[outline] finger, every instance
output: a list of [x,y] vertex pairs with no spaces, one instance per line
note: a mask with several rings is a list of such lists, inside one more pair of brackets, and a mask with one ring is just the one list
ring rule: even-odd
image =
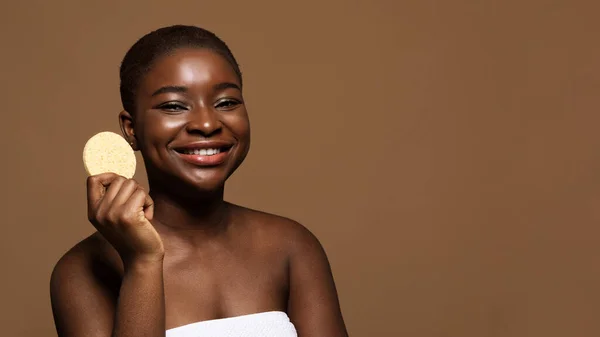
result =
[[97,212],[102,213],[109,209],[115,197],[118,193],[126,179],[121,176],[116,176],[110,183],[106,189],[102,198],[97,206],[99,211]]
[[135,180],[131,179],[126,179],[121,185],[119,190],[110,204],[110,208],[117,208],[126,203],[133,193],[138,189],[139,185]]
[[114,179],[115,179],[119,176],[113,173],[105,173],[87,177],[87,190],[88,206],[91,210],[96,206],[105,194],[106,187],[110,185]]
[[143,208],[144,210],[145,216],[148,220],[152,220],[153,216],[154,204],[153,200],[149,194],[140,186],[137,188],[143,192],[144,198]]
[[153,216],[154,207],[154,203],[152,199],[149,194],[145,193],[144,208],[144,212],[145,216],[148,220],[152,220]]
[[135,191],[123,206],[124,209],[130,214],[137,216],[143,212],[144,217],[149,220],[153,219],[152,218],[153,212],[153,201],[145,191],[140,187]]

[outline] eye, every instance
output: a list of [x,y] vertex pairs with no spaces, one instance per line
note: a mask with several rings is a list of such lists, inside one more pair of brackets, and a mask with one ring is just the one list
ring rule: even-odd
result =
[[224,110],[230,110],[234,109],[241,104],[241,102],[237,100],[231,99],[224,99],[219,101],[218,101],[216,105],[216,108]]
[[177,102],[169,102],[158,106],[158,109],[168,112],[179,112],[187,110],[187,108],[184,104]]

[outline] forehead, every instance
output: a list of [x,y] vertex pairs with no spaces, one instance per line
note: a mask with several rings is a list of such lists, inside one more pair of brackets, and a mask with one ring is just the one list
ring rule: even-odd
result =
[[139,94],[150,93],[160,87],[174,85],[191,87],[200,85],[207,85],[211,86],[218,83],[229,82],[239,84],[239,78],[228,61],[222,56],[212,50],[204,49],[186,49],[177,50],[159,58],[153,63],[149,71],[145,74],[140,83],[139,90]]

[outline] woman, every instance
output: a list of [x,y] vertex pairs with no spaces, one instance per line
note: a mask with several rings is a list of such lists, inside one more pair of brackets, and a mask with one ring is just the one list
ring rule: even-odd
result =
[[250,146],[250,128],[242,93],[242,76],[236,61],[226,44],[211,32],[193,26],[170,26],[149,33],[134,44],[125,56],[120,69],[122,110],[119,116],[123,135],[133,148],[140,151],[144,159],[150,190],[147,194],[134,180],[107,173],[88,178],[88,215],[97,232],[79,243],[65,254],[55,266],[51,279],[51,298],[56,327],[60,337],[91,336],[262,336],[347,336],[330,267],[324,251],[318,241],[306,228],[292,220],[231,204],[223,200],[225,181],[244,160]]

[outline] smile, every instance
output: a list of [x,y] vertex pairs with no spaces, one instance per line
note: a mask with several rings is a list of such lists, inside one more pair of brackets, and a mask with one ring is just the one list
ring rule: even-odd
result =
[[221,148],[210,148],[208,149],[184,149],[180,152],[183,154],[191,155],[210,156],[215,155],[221,152]]
[[179,158],[186,162],[195,166],[216,166],[224,163],[227,159],[231,151],[230,150],[234,145],[230,143],[209,141],[207,142],[203,142],[187,144],[181,146],[173,147]]

